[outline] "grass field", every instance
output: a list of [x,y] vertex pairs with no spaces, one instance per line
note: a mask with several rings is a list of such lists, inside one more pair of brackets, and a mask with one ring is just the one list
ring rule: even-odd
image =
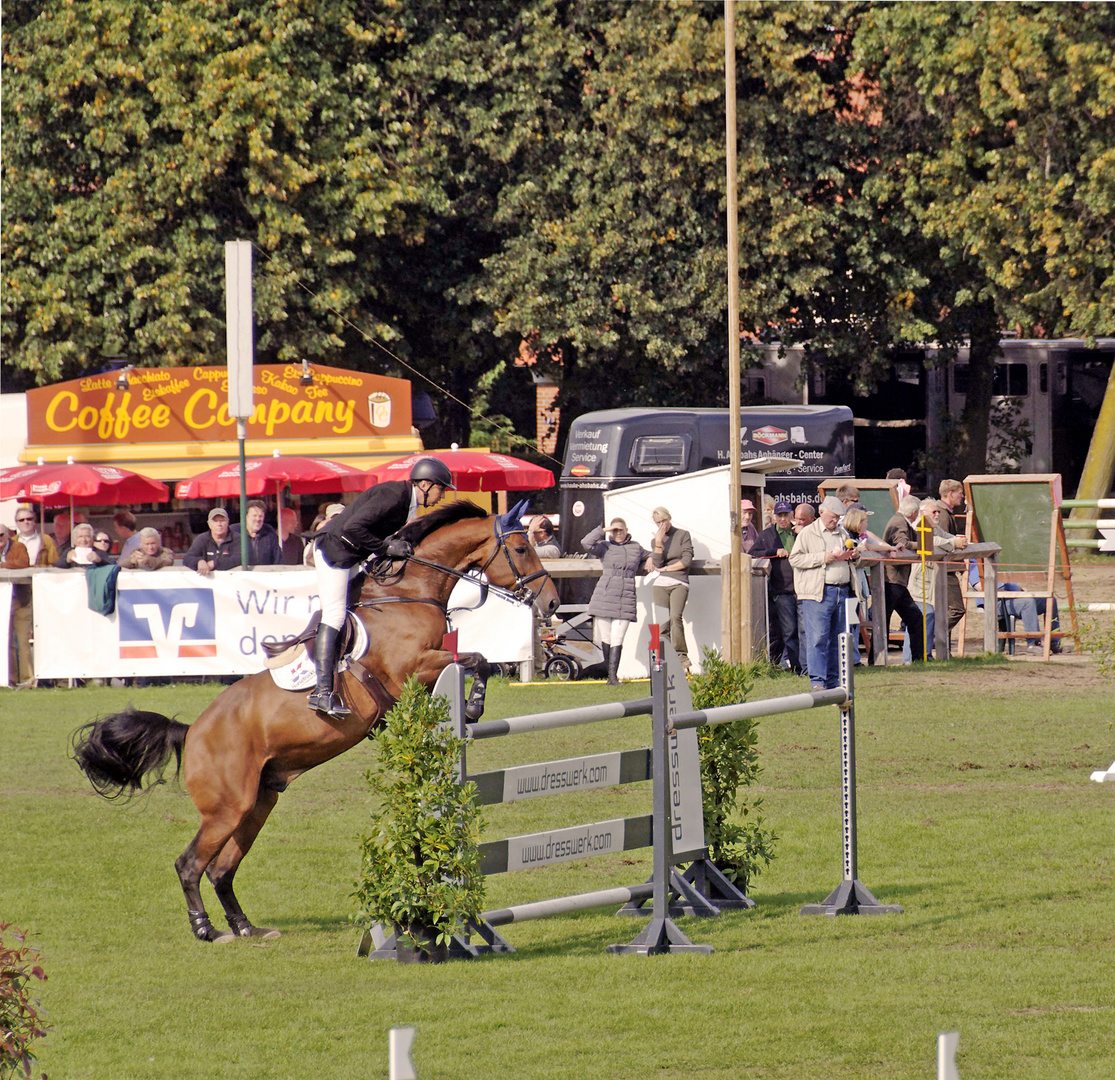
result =
[[[760,725],[765,818],[780,837],[777,859],[753,887],[754,911],[679,923],[692,940],[715,946],[712,956],[611,957],[604,946],[630,940],[646,921],[596,912],[506,927],[517,953],[429,968],[359,960],[349,917],[360,835],[372,811],[362,774],[375,757],[370,742],[302,778],[285,794],[237,879],[240,898],[253,921],[284,931],[276,943],[211,946],[191,940],[173,862],[196,829],[195,810],[185,794],[167,786],[125,807],[100,801],[68,758],[68,735],[79,723],[128,701],[191,720],[219,687],[188,685],[132,691],[97,688],[0,693],[0,916],[35,932],[49,977],[40,994],[55,1030],[39,1047],[40,1066],[55,1080],[222,1078],[344,1080],[386,1076],[389,1027],[417,1026],[413,1056],[419,1078],[924,1078],[933,1076],[937,1032],[960,1030],[959,1065],[965,1079],[1109,1078],[1115,1075],[1115,788],[1088,779],[1115,758],[1115,684],[1098,679],[1086,666],[955,662],[923,669],[869,670],[857,679],[859,876],[882,902],[902,904],[903,915],[831,919],[799,916],[800,905],[821,900],[841,878],[838,731],[835,708],[768,719]],[[488,879],[488,907],[640,881],[650,873],[649,850]],[[649,722],[639,719],[481,743],[469,753],[472,769],[647,743]],[[486,810],[490,837],[647,811],[647,784]],[[488,717],[647,695],[647,684],[518,687],[497,681],[490,691]],[[782,676],[757,686],[754,698],[801,690],[802,681]]]

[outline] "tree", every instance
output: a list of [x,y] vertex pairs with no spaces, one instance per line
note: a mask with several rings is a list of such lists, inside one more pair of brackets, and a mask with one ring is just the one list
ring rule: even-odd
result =
[[377,256],[377,241],[386,235],[414,242],[421,238],[424,211],[438,202],[437,191],[418,168],[420,133],[383,110],[383,83],[398,30],[387,17],[360,18],[359,5],[348,0],[243,7],[218,0],[184,0],[147,7],[124,0],[95,0],[81,4],[26,4],[4,11],[4,363],[43,382],[97,367],[100,356],[125,352],[133,364],[210,363],[224,358],[223,242],[247,237],[255,244],[256,347],[259,360],[354,359],[367,353],[358,326],[390,339],[394,328],[368,321],[369,307],[389,275]]
[[1000,328],[1015,327],[1028,336],[1090,336],[1115,330],[1115,76],[1110,60],[1110,43],[1115,33],[1115,12],[1108,4],[937,4],[870,5],[857,23],[854,46],[878,105],[880,166],[871,190],[881,199],[898,202],[932,248],[921,247],[930,319],[953,341],[966,329],[972,348],[959,469],[972,472],[984,471],[992,376]]

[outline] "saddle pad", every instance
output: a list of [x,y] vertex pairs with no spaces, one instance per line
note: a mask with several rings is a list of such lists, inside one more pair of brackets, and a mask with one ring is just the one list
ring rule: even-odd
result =
[[[304,693],[316,684],[316,672],[310,643],[299,643],[268,659],[266,663],[274,681],[281,689]],[[342,660],[353,664],[367,653],[369,646],[367,631],[362,622],[350,613],[349,618],[353,634],[351,647],[347,650]]]

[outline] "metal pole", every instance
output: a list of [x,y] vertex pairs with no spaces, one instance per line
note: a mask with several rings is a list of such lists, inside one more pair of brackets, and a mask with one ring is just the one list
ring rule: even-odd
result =
[[728,354],[729,361],[730,463],[729,519],[730,525],[731,623],[732,631],[729,641],[728,658],[731,663],[740,663],[744,655],[741,639],[742,618],[742,555],[739,511],[741,486],[739,292],[736,96],[734,1],[724,0],[727,192]]

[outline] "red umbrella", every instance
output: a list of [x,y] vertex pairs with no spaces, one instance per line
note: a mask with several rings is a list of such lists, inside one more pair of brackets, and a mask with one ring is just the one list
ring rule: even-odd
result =
[[414,463],[423,458],[434,458],[445,463],[452,473],[454,482],[459,490],[484,492],[520,490],[533,490],[554,486],[554,477],[551,471],[507,455],[454,449],[447,451],[423,451],[379,465],[368,471],[366,476],[373,482],[407,478]]
[[66,464],[45,464],[41,458],[37,465],[11,467],[0,470],[0,500],[14,499],[39,503],[46,507],[58,507],[77,504],[90,505],[115,505],[168,501],[170,489],[161,482],[130,470],[110,466],[78,463],[69,458]]
[[[367,485],[366,472],[337,462],[298,456],[283,457],[276,451],[272,457],[248,459],[245,463],[246,492],[250,495],[260,495],[273,488],[278,494],[288,482],[293,492],[305,494],[363,490]],[[177,484],[175,490],[178,499],[212,498],[238,496],[240,492],[240,467],[238,462],[231,462],[207,470]]]

